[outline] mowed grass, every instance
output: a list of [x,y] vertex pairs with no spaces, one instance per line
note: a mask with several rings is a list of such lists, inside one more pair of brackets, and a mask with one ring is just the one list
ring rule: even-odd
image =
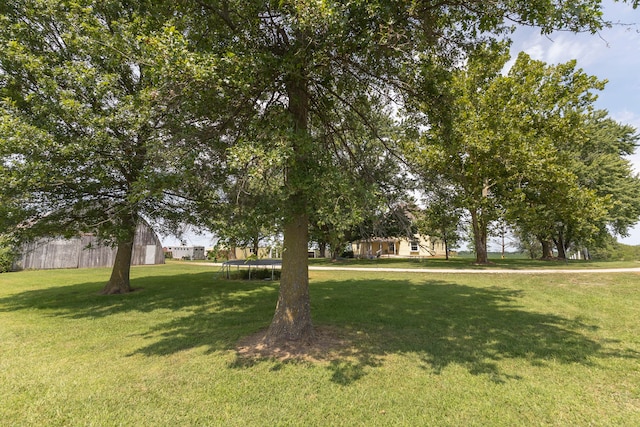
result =
[[0,425],[137,425],[148,426],[203,425],[318,425],[403,425],[470,426],[555,425],[640,426],[640,275],[630,273],[611,274],[495,275],[310,271],[313,323],[339,333],[352,344],[327,361],[316,362],[241,359],[235,352],[236,341],[269,325],[277,297],[277,282],[227,281],[216,277],[217,267],[173,264],[133,268],[133,285],[140,290],[126,296],[97,296],[110,271],[106,269],[33,271],[0,275]]
[[532,259],[512,254],[502,259],[499,254],[490,254],[488,265],[475,265],[475,256],[458,256],[452,257],[448,260],[441,258],[389,258],[383,257],[376,259],[343,258],[336,260],[325,258],[310,259],[310,265],[315,266],[356,267],[384,268],[465,269],[481,270],[494,269],[510,269],[514,270],[535,269],[591,269],[626,268],[635,268],[640,267],[640,260],[626,261],[616,261],[554,260],[548,260]]

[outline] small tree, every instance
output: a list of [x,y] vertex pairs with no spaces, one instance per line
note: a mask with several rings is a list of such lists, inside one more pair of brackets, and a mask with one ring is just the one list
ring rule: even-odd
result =
[[461,217],[463,213],[456,196],[454,192],[449,192],[443,187],[432,192],[427,201],[427,206],[421,214],[417,224],[419,233],[429,235],[431,239],[438,239],[444,243],[446,255],[446,259],[449,260],[449,252],[452,247],[456,247],[461,238],[460,233],[460,229]]
[[0,273],[10,272],[13,268],[16,257],[15,251],[12,245],[7,240],[0,236]]

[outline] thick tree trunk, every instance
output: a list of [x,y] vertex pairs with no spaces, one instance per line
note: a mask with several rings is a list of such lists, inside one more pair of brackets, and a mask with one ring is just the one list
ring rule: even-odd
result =
[[[283,259],[278,301],[273,319],[266,336],[267,345],[276,345],[280,342],[293,341],[309,342],[315,337],[311,317],[308,274],[308,230],[309,226],[308,209],[308,192],[311,191],[312,173],[310,168],[313,157],[313,146],[308,130],[310,103],[307,80],[304,71],[304,56],[300,56],[301,64],[285,81],[289,103],[288,110],[293,125],[291,142],[294,153],[287,166],[285,183],[290,193],[287,205],[288,213],[284,228],[284,242]],[[304,47],[304,34],[298,34],[298,38]]]
[[476,211],[472,211],[471,214],[472,220],[472,224],[476,256],[476,264],[488,264],[487,239],[487,228],[481,218],[481,214]]
[[129,227],[128,234],[125,239],[118,244],[117,249],[116,256],[112,270],[111,276],[108,282],[100,293],[104,295],[121,294],[128,293],[132,291],[130,284],[130,272],[133,249],[136,228],[135,226]]
[[319,256],[322,258],[326,258],[326,254],[327,244],[326,242],[320,242],[319,245]]
[[310,341],[313,337],[313,327],[311,318],[308,273],[308,218],[306,214],[299,214],[288,221],[284,228],[284,245],[279,295],[275,313],[271,324],[267,332],[267,344],[272,345],[285,341]]
[[565,247],[565,243],[562,237],[558,237],[560,238],[554,239],[554,241],[558,254],[558,258],[564,260],[567,258],[566,253]]
[[545,239],[540,239],[540,241],[542,248],[542,259],[551,259],[553,258],[553,254],[551,242]]
[[[472,226],[473,230],[476,255],[476,264],[489,264],[488,258],[487,245],[488,225],[482,207],[477,207],[470,211],[472,219]],[[481,206],[485,204],[488,197],[490,189],[489,181],[486,177],[483,181],[482,193],[482,204]]]

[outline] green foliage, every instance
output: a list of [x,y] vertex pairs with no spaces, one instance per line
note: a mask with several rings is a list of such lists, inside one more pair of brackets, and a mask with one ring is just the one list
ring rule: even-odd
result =
[[427,206],[420,216],[417,223],[418,230],[421,234],[429,236],[432,241],[439,240],[445,243],[446,256],[448,259],[450,249],[455,248],[461,240],[461,219],[463,212],[456,194],[443,186],[443,188],[433,189],[427,200]]
[[609,199],[606,217],[606,224],[614,235],[627,236],[629,230],[640,218],[640,176],[635,172],[627,156],[634,155],[640,136],[635,128],[612,120],[606,111],[596,111],[588,117],[585,127],[588,137],[576,149],[572,150],[574,164],[573,169],[582,185],[594,191],[599,197]]
[[517,242],[517,248],[520,253],[526,253],[530,259],[536,259],[542,257],[542,246],[540,240],[534,235],[525,233],[522,228],[520,228],[513,231]]
[[14,261],[16,260],[14,248],[8,245],[7,245],[0,240],[0,273],[4,273],[12,271]]
[[[593,111],[594,89],[601,90],[605,84],[577,69],[574,62],[550,67],[521,55],[509,74],[509,86],[516,89],[508,105],[515,116],[509,127],[516,129],[520,124],[523,137],[525,153],[535,151],[535,157],[521,166],[517,188],[513,188],[513,202],[509,206],[508,216],[526,233],[535,235],[541,240],[554,241],[562,258],[564,250],[574,244],[591,245],[600,241],[607,235],[609,227],[619,234],[638,220],[638,178],[633,176],[629,163],[624,157],[633,144],[633,129],[616,123],[609,119],[606,112]],[[536,92],[539,105],[532,103],[531,94]]]
[[593,260],[614,261],[640,261],[640,246],[636,245],[637,246],[626,245],[618,242],[610,238],[605,245],[603,244],[588,251]]
[[[469,214],[473,230],[474,243],[479,263],[486,262],[487,233],[489,224],[500,216],[501,190],[509,176],[507,171],[510,161],[505,155],[510,142],[505,132],[509,130],[502,121],[501,108],[494,90],[502,79],[501,70],[508,58],[506,43],[487,43],[470,52],[466,67],[453,72],[447,91],[450,97],[447,112],[448,118],[446,126],[432,127],[416,140],[408,141],[405,148],[426,193],[451,194],[450,201],[439,202],[435,200],[433,209],[440,211],[439,217],[453,219],[460,214],[455,209],[465,208]],[[453,210],[445,215],[443,209],[448,205]],[[446,226],[450,231],[454,224]]]
[[[158,217],[168,229],[172,219],[208,209],[205,200],[220,195],[217,186],[227,178],[234,189],[248,176],[269,185],[249,192],[256,198],[268,193],[276,215],[254,216],[261,223],[282,219],[289,209],[300,209],[293,200],[304,193],[304,209],[314,213],[325,207],[333,191],[318,191],[322,176],[338,175],[333,171],[368,172],[363,159],[377,139],[386,148],[389,141],[380,131],[393,91],[405,89],[415,69],[434,65],[432,52],[451,63],[482,31],[501,31],[506,14],[549,30],[558,26],[596,30],[602,25],[597,5],[580,1],[570,8],[554,4],[477,3],[478,8],[446,2],[434,8],[387,2],[354,2],[296,3],[239,2],[184,4],[84,0],[80,2],[8,2],[2,7],[3,138],[14,146],[5,148],[5,156],[19,156],[8,163],[4,206],[13,206],[14,222],[29,217],[34,234],[37,226],[73,231],[98,227],[103,238],[117,240],[124,216]],[[50,164],[60,165],[56,176],[46,175]],[[344,219],[353,203],[346,202],[340,210]],[[455,42],[448,46],[437,43],[443,36]],[[198,178],[206,180],[211,187],[198,185]],[[220,171],[218,159],[230,168]],[[194,197],[179,199],[184,191]],[[36,193],[41,199],[29,205]],[[29,160],[21,165],[19,155]],[[165,156],[170,146],[174,154]]]
[[541,240],[554,240],[560,256],[564,258],[564,250],[577,241],[585,242],[595,238],[604,226],[608,201],[580,183],[571,156],[580,150],[581,142],[587,133],[584,124],[591,111],[595,96],[592,92],[603,88],[604,83],[576,68],[575,60],[565,64],[549,65],[533,60],[524,54],[520,54],[508,75],[498,85],[496,94],[501,94],[508,112],[503,118],[503,125],[510,129],[509,140],[513,141],[507,156],[511,160],[510,178],[503,190],[510,196],[504,203],[507,218],[519,226],[525,234],[533,234]]
[[162,222],[168,230],[177,221],[188,219],[193,203],[179,195],[186,193],[181,159],[190,160],[178,144],[171,144],[170,136],[165,128],[167,100],[152,79],[156,57],[151,45],[142,43],[146,35],[161,28],[143,2],[100,1],[62,2],[46,0],[40,1],[8,2],[0,16],[0,158],[2,165],[0,179],[2,204],[7,208],[0,219],[14,235],[25,238],[51,234],[97,233],[103,240],[113,243],[128,239],[130,228],[142,217],[155,223]]
[[[218,140],[218,123],[224,123],[234,144],[226,154],[239,166],[229,172],[231,195],[247,192],[252,199],[266,199],[270,212],[252,202],[247,204],[255,214],[239,217],[237,208],[231,216],[229,234],[255,237],[259,227],[251,226],[252,232],[232,229],[253,219],[269,228],[299,212],[310,213],[316,240],[329,241],[335,246],[352,225],[361,221],[366,210],[361,203],[380,189],[371,185],[378,170],[386,168],[395,139],[385,132],[395,106],[405,105],[410,111],[416,91],[424,95],[419,101],[431,105],[439,94],[434,88],[468,49],[491,32],[504,33],[506,17],[541,26],[545,32],[557,28],[598,30],[602,24],[598,6],[589,1],[575,3],[569,8],[562,4],[533,2],[474,2],[470,5],[450,1],[430,6],[411,3],[367,2],[233,2],[203,3],[191,10],[189,4],[180,6],[176,25],[179,30],[159,38],[161,45],[177,48],[170,58],[180,58],[165,71],[179,81],[183,61],[188,75],[200,76],[213,67],[225,71],[210,79],[186,79],[190,92],[199,95],[184,99],[187,105],[175,107],[181,112],[189,111],[195,122],[208,124],[216,137],[206,140],[205,146]],[[218,120],[219,99],[230,94],[238,101],[229,120]],[[183,40],[175,34],[188,34],[189,40]],[[220,215],[220,225],[226,222],[226,215]],[[247,177],[257,181],[249,184]],[[219,84],[223,75],[225,85]]]
[[575,61],[549,66],[521,52],[506,76],[500,73],[507,59],[505,45],[488,44],[473,51],[465,67],[453,75],[448,90],[453,96],[447,111],[449,118],[445,126],[433,127],[419,139],[407,143],[406,151],[422,181],[423,191],[456,195],[445,206],[466,208],[471,221],[478,262],[484,262],[482,256],[490,223],[500,218],[516,225],[525,240],[554,241],[561,259],[572,245],[592,245],[602,240],[610,230],[624,234],[640,217],[640,180],[632,172],[629,162],[623,157],[634,151],[635,129],[613,122],[605,112],[593,112],[594,91],[604,88],[604,82],[577,69]]

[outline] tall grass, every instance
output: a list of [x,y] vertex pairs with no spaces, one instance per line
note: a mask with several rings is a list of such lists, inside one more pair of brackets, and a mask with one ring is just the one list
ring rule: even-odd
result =
[[318,363],[270,360],[247,361],[234,352],[237,340],[269,325],[277,297],[277,281],[228,281],[217,277],[212,266],[176,265],[133,268],[134,294],[105,297],[97,294],[110,271],[104,269],[28,272],[0,274],[0,425],[454,425],[640,425],[640,276],[636,274],[560,275],[453,275],[327,271],[311,272],[312,309],[315,325],[330,328],[352,343],[332,358]]

